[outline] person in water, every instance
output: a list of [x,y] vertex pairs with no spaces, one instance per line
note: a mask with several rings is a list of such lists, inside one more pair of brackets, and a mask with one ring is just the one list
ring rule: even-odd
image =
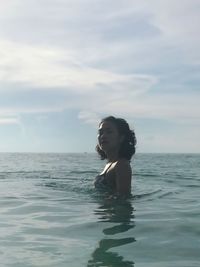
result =
[[110,191],[115,196],[128,196],[131,192],[131,185],[132,171],[130,163],[131,158],[135,153],[136,139],[134,131],[130,129],[128,123],[124,119],[120,118],[116,118],[111,116],[105,118],[100,122],[98,132],[98,143],[96,149],[102,160],[106,159],[107,163],[102,173],[97,176],[94,183],[95,187],[99,189],[105,189]]

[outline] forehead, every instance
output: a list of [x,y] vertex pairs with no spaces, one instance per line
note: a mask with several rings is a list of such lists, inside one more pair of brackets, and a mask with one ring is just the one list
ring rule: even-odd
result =
[[106,121],[102,122],[99,126],[99,129],[117,129],[116,125],[112,122],[108,121]]

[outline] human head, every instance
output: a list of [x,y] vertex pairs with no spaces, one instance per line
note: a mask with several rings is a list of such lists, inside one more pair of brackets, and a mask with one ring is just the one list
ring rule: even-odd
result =
[[[105,118],[100,122],[99,127],[105,122],[109,122],[116,127],[117,130],[119,134],[122,138],[122,141],[121,141],[118,153],[119,154],[118,156],[125,159],[130,160],[135,153],[136,139],[135,134],[133,130],[130,130],[128,123],[123,119],[121,118],[116,118],[113,116],[109,116]],[[99,144],[97,144],[96,149],[102,160],[107,158],[107,157],[106,153],[102,150]]]

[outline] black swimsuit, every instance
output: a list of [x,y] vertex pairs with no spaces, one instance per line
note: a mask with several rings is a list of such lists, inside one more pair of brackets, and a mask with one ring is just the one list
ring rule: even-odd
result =
[[101,189],[105,189],[111,186],[108,184],[107,178],[106,180],[106,175],[108,171],[113,163],[112,162],[109,166],[103,173],[96,176],[94,185],[95,185],[96,188]]

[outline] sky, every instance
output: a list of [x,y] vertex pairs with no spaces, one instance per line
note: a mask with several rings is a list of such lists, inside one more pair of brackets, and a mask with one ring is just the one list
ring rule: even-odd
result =
[[200,0],[194,0],[136,0],[20,0],[0,0],[0,152],[95,152],[98,124],[103,117],[110,115],[124,118],[135,131],[137,138],[137,153],[200,153],[200,7]]

